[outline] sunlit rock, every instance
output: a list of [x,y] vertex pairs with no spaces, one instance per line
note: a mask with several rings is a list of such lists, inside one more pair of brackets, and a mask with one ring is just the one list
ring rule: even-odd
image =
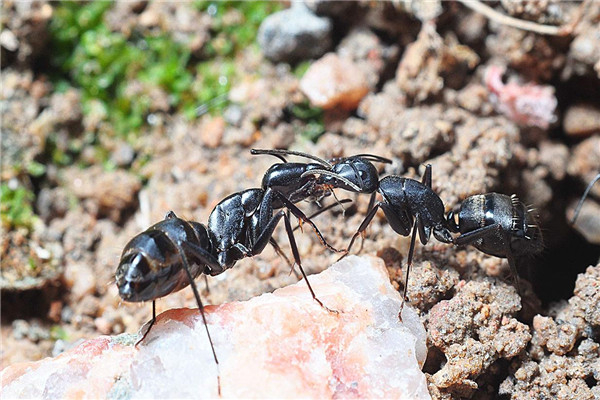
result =
[[[376,398],[429,399],[424,375],[420,369],[426,357],[425,332],[415,311],[406,305],[403,312],[403,324],[397,319],[401,298],[390,284],[386,269],[380,259],[351,256],[309,279],[316,294],[325,305],[339,313],[330,312],[320,307],[311,297],[304,281],[246,301],[206,307],[208,323],[219,361],[221,396],[227,398],[298,398]],[[161,314],[151,332],[137,349],[131,344],[137,339],[131,335],[103,337],[85,342],[74,349],[55,358],[10,366],[2,371],[2,392],[4,397],[87,398],[218,398],[217,370],[202,321],[196,310],[176,309]]]

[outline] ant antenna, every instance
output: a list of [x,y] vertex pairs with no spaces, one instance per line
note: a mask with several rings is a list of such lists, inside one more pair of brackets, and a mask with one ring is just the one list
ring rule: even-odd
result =
[[368,161],[380,162],[382,163],[391,164],[392,160],[377,155],[365,153],[366,154],[358,154],[353,156],[356,157],[360,157]]
[[316,156],[307,153],[289,150],[279,149],[251,149],[251,155],[257,155],[266,154],[275,156],[281,159],[283,155],[290,155],[307,158],[313,160],[322,165],[328,169],[332,169],[332,164],[325,160]]
[[307,176],[320,174],[321,175],[330,176],[339,180],[347,185],[353,190],[360,193],[361,189],[359,187],[347,179],[331,171],[326,170],[322,170],[314,169],[316,170],[312,170],[304,172],[301,176],[301,177],[305,177]]
[[573,216],[570,222],[571,225],[574,225],[579,214],[583,204],[589,193],[591,189],[596,182],[600,180],[600,172],[588,185],[586,189],[577,206]]

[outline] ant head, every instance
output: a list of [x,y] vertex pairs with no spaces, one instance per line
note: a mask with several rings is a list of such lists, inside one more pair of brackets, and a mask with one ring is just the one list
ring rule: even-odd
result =
[[[378,171],[372,163],[366,159],[358,156],[344,158],[332,166],[333,175],[323,177],[324,183],[351,191],[357,191],[361,193],[372,193],[377,190],[379,183],[379,178]],[[342,180],[336,178],[336,175],[353,184],[354,188],[350,186]]]

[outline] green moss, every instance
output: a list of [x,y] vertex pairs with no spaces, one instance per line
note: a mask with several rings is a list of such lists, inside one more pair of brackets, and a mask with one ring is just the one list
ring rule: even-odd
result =
[[182,102],[194,100],[189,90],[193,77],[188,68],[190,52],[187,47],[172,40],[168,35],[161,33],[154,36],[138,37],[133,36],[128,38],[119,32],[111,32],[103,21],[104,14],[113,4],[105,2],[95,2],[83,4],[68,2],[62,2],[56,5],[55,15],[51,23],[51,30],[55,51],[52,58],[52,64],[63,74],[56,80],[59,87],[73,86],[81,89],[83,96],[83,109],[84,113],[105,109],[103,113],[117,134],[125,137],[145,124],[146,115],[150,112],[151,100],[147,93],[131,93],[127,86],[134,80],[138,80],[150,86],[158,86],[169,94],[170,105],[176,109],[182,106]]
[[35,218],[33,211],[34,194],[25,188],[20,186],[12,189],[8,184],[4,183],[0,185],[0,215],[2,223],[7,229],[13,229],[21,227],[31,229]]
[[68,340],[68,334],[64,328],[59,325],[55,325],[50,328],[50,336],[52,340]]
[[299,134],[304,138],[316,143],[318,139],[325,131],[323,120],[323,110],[318,107],[311,107],[308,101],[303,101],[305,102],[294,104],[290,109],[290,113],[296,118],[306,123],[305,124]]

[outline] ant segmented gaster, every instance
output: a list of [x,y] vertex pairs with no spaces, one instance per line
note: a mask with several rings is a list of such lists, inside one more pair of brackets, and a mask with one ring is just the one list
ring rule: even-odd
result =
[[448,225],[453,232],[462,234],[452,241],[457,245],[472,245],[485,254],[507,259],[519,293],[521,293],[516,264],[516,258],[532,256],[541,252],[544,246],[541,232],[533,209],[529,209],[514,195],[510,196],[497,193],[489,193],[470,196],[461,203],[457,223],[454,211],[447,214]]

